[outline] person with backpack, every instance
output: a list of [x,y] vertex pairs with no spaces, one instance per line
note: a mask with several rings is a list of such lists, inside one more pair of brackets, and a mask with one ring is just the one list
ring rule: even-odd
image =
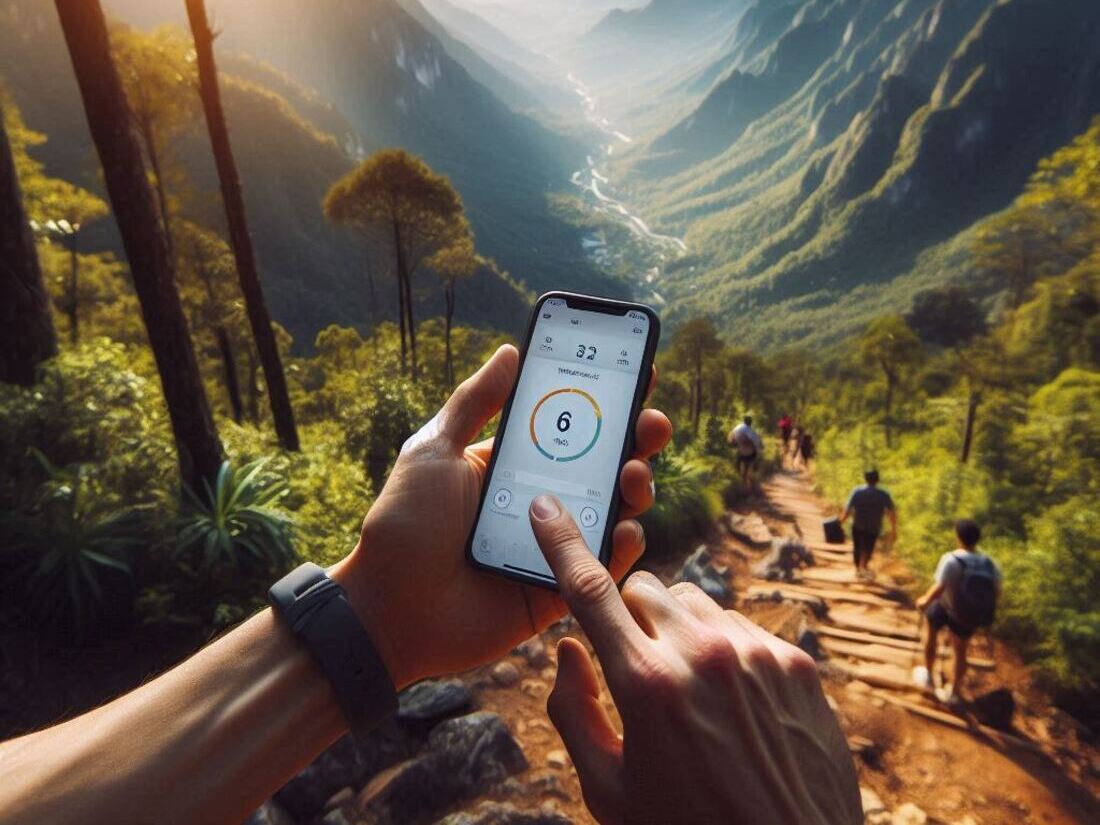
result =
[[735,446],[737,451],[737,467],[740,473],[742,482],[746,488],[750,487],[752,479],[752,472],[760,454],[764,453],[764,444],[762,438],[752,427],[753,417],[746,415],[741,423],[736,426],[730,433],[728,439],[729,443]]
[[785,414],[777,421],[777,427],[779,431],[780,443],[780,460],[781,464],[788,454],[794,426],[794,422],[789,414]]
[[839,522],[842,526],[849,518],[853,519],[852,531],[853,557],[857,578],[870,577],[869,564],[882,530],[884,518],[889,518],[891,525],[891,540],[897,540],[897,515],[894,503],[889,493],[879,487],[880,476],[877,469],[871,469],[864,473],[865,484],[852,490]]
[[980,526],[973,519],[961,519],[954,526],[960,548],[942,555],[935,572],[933,585],[915,603],[927,619],[928,629],[924,646],[925,664],[914,669],[914,680],[920,688],[934,690],[933,667],[937,649],[939,631],[946,626],[949,632],[954,654],[954,675],[950,686],[937,692],[937,697],[949,705],[960,701],[962,688],[967,669],[967,652],[969,640],[977,630],[992,626],[1002,586],[1002,572],[994,560],[976,549],[982,533]]

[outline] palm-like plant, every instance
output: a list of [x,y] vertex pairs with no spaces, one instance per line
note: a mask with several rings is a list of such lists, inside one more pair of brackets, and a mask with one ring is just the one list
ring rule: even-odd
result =
[[291,518],[274,504],[287,492],[285,482],[266,479],[261,475],[267,460],[258,460],[235,469],[226,461],[221,465],[213,488],[206,480],[202,496],[185,488],[184,513],[180,520],[176,543],[177,556],[192,562],[198,570],[208,573],[228,567],[243,570],[274,570],[284,567],[294,560],[295,554],[290,539]]
[[97,492],[86,464],[57,469],[42,453],[32,448],[32,452],[47,474],[48,480],[43,484],[29,512],[0,513],[0,536],[5,549],[3,566],[11,577],[7,583],[21,594],[22,619],[79,637],[86,635],[103,610],[112,579],[131,576],[131,567],[123,557],[126,551],[145,542],[144,521],[139,508],[119,509]]

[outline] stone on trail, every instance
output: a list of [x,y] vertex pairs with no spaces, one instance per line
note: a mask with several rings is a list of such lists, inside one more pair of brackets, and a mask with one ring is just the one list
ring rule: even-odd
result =
[[731,608],[734,603],[734,592],[730,582],[729,568],[724,566],[715,566],[706,546],[700,546],[684,563],[674,578],[674,582],[689,582],[697,586],[724,608]]
[[861,786],[859,787],[862,805],[862,809],[865,815],[867,815],[885,810],[885,806],[876,792],[869,788]]
[[772,533],[759,515],[752,513],[745,515],[734,513],[730,513],[727,520],[728,529],[733,536],[756,548],[763,548],[770,547],[774,538]]
[[782,539],[775,539],[768,554],[753,568],[753,575],[771,581],[791,581],[796,573],[804,567],[811,567],[815,565],[813,553],[807,549],[805,545],[797,539],[789,537]]
[[426,749],[415,757],[377,776],[359,795],[358,804],[360,818],[382,825],[428,821],[440,811],[460,800],[477,796],[511,776],[527,769],[527,761],[520,746],[500,716],[494,713],[482,711],[445,721],[431,732]]
[[892,825],[926,825],[928,818],[927,814],[921,809],[910,801],[903,804],[893,812],[892,820],[891,821]]
[[415,684],[400,694],[397,716],[401,722],[415,726],[433,727],[437,723],[449,718],[459,715],[472,707],[473,699],[471,692],[459,678],[446,680],[428,680]]
[[493,667],[491,674],[494,681],[499,685],[505,687],[510,687],[518,683],[520,679],[520,674],[518,668],[510,662],[506,661],[502,661]]
[[436,825],[571,825],[573,821],[549,804],[535,810],[522,810],[508,802],[483,801],[472,810],[454,813],[439,821]]
[[981,723],[989,727],[1002,731],[1011,732],[1013,728],[1013,718],[1015,711],[1015,702],[1011,690],[1004,688],[998,688],[973,699],[970,704],[970,710]]
[[529,666],[536,670],[541,670],[552,664],[552,660],[541,637],[537,635],[522,643],[513,650],[513,654],[521,656],[525,659]]
[[246,820],[245,825],[295,825],[295,819],[274,800],[268,800],[262,805]]
[[826,657],[819,640],[817,633],[807,625],[803,623],[798,632],[795,642],[796,646],[808,654],[816,661],[820,661]]

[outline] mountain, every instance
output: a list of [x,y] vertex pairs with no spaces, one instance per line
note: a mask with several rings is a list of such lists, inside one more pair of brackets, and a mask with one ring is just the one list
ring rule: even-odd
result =
[[965,277],[965,249],[974,225],[1011,203],[1040,159],[1081,132],[1100,109],[1100,4],[1086,0],[906,0],[803,1],[780,32],[764,36],[762,21],[779,7],[761,0],[746,12],[728,46],[725,69],[698,107],[682,121],[622,155],[612,169],[660,231],[683,233],[691,254],[669,270],[661,284],[673,320],[701,313],[717,317],[749,342],[774,346],[793,340],[828,341],[853,331],[871,311],[904,310],[915,290]]
[[[284,76],[249,59],[229,55],[221,60],[223,96],[265,289],[273,316],[293,335],[299,348],[311,345],[317,332],[329,324],[364,325],[373,319],[397,316],[386,273],[374,294],[370,294],[364,272],[365,251],[357,241],[324,220],[319,204],[329,184],[354,166],[344,146],[354,142],[352,125],[337,111]],[[46,134],[49,140],[33,154],[45,163],[47,173],[76,183],[103,194],[98,165],[72,69],[53,7],[33,0],[0,0],[0,82],[8,89],[30,127]],[[216,227],[223,221],[217,181],[204,124],[200,118],[178,143],[175,154],[187,174],[189,192],[181,192],[188,215]],[[527,297],[514,284],[482,274],[460,288],[457,314],[467,322],[519,332],[526,313]],[[82,246],[123,253],[113,222],[100,221],[82,232]],[[419,290],[421,315],[442,314],[442,290],[425,276]]]

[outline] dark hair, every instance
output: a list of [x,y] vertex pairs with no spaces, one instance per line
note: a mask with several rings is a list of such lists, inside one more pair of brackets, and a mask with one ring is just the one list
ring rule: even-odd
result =
[[752,421],[753,419],[751,415],[746,415],[743,420],[746,425],[750,425],[751,427]]
[[866,483],[873,485],[877,484],[880,479],[879,473],[877,469],[870,469],[865,472],[864,476]]
[[956,534],[962,544],[968,548],[972,548],[977,545],[981,537],[981,527],[977,522],[971,519],[961,519],[956,522],[955,527]]

